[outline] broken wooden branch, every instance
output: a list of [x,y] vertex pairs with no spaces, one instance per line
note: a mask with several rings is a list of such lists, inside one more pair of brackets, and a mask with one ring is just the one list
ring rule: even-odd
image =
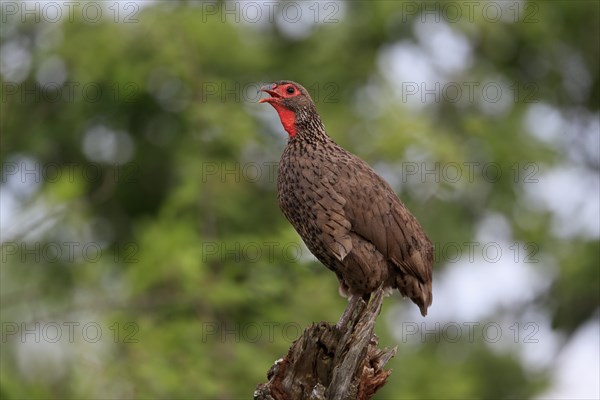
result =
[[373,332],[376,320],[380,312],[383,298],[383,290],[379,288],[368,305],[362,299],[347,324],[340,328],[325,322],[314,324],[305,330],[302,336],[293,343],[285,357],[276,361],[267,374],[268,382],[258,385],[254,393],[254,400],[339,400],[363,400],[370,399],[378,389],[384,385],[391,372],[383,369],[389,359],[395,355],[396,349],[377,349],[378,339]]

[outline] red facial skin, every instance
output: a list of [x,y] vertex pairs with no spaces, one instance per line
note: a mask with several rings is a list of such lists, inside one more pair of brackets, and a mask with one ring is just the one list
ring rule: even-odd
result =
[[259,90],[269,94],[272,97],[260,99],[259,103],[267,102],[277,111],[283,126],[291,138],[296,135],[295,118],[295,113],[284,105],[284,99],[290,98],[301,95],[300,90],[292,84],[287,84],[279,85],[275,84],[264,86]]

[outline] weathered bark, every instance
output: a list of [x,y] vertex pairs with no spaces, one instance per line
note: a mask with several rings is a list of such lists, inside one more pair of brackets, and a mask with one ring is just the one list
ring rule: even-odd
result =
[[385,371],[383,367],[396,352],[396,348],[377,350],[378,340],[373,331],[376,319],[381,309],[383,290],[379,288],[368,305],[361,300],[346,326],[339,328],[325,322],[321,322],[306,329],[301,337],[292,344],[286,357],[276,361],[267,374],[268,383],[259,384],[254,394],[255,400],[362,400],[371,398],[376,391],[384,385],[391,371]]

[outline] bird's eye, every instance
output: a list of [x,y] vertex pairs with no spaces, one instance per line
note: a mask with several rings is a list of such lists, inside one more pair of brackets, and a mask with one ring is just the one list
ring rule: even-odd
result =
[[286,93],[293,94],[294,92],[294,87],[290,86],[288,87],[287,87],[286,91],[288,92]]

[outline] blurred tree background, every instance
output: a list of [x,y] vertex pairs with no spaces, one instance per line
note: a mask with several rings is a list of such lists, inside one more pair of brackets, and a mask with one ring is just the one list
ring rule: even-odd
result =
[[333,274],[313,259],[277,208],[275,187],[276,165],[287,138],[272,108],[258,103],[257,85],[281,79],[296,80],[311,92],[328,131],[336,141],[372,164],[393,186],[435,242],[434,301],[428,317],[421,318],[413,305],[396,295],[385,300],[377,328],[382,346],[399,346],[390,380],[376,399],[537,398],[598,398],[599,223],[599,37],[599,3],[594,1],[418,2],[387,1],[229,2],[2,2],[1,48],[2,224],[0,395],[7,399],[193,398],[198,399],[250,398],[257,383],[266,381],[266,371],[310,322],[336,321],[345,306]]

